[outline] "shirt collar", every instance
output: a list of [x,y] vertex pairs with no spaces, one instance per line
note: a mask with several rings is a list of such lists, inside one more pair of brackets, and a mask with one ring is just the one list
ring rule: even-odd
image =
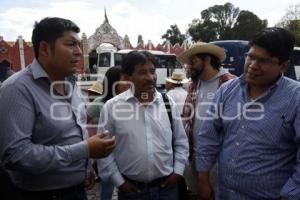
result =
[[[37,59],[34,59],[30,67],[32,72],[33,76],[34,79],[45,78],[47,78],[51,83],[51,81],[48,75],[41,65],[40,64]],[[72,75],[65,77],[64,80],[69,82],[74,86],[76,82],[76,77],[73,75]]]
[[34,59],[32,63],[30,68],[31,68],[34,80],[35,79],[44,78],[48,78],[49,80],[49,77],[45,70],[44,70],[40,64],[37,59]]

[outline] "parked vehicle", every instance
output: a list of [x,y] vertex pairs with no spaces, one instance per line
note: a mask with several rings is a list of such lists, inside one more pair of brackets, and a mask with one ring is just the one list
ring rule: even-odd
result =
[[248,41],[240,40],[220,40],[222,41],[217,41],[209,42],[221,47],[225,49],[226,53],[226,59],[222,64],[223,67],[229,69],[229,71],[233,74],[237,76],[240,76],[244,71],[245,53],[249,52],[249,48]]
[[[244,71],[245,54],[249,51],[249,46],[248,41],[240,40],[220,40],[222,41],[217,41],[209,42],[224,48],[226,51],[227,56],[225,61],[221,64],[224,68],[228,68],[231,73],[237,76],[240,76]],[[299,80],[300,78],[300,47],[295,47],[292,55],[290,65],[285,75],[286,76],[290,78],[295,80]]]
[[294,65],[295,72],[295,76],[296,80],[300,81],[300,47],[294,47],[294,49],[291,60],[291,65]]
[[[157,76],[157,87],[163,87],[165,83],[165,78],[171,75],[174,70],[184,72],[183,66],[182,65],[177,59],[175,54],[171,54],[160,51],[149,50],[155,57],[157,64],[156,72]],[[97,74],[102,75],[104,75],[108,68],[114,66],[121,65],[122,61],[122,60],[126,54],[134,50],[132,49],[128,49],[118,50],[114,47],[113,46],[105,45],[106,46],[101,46],[96,49],[97,55],[98,53],[97,66]],[[99,76],[100,78],[101,80],[101,76]]]

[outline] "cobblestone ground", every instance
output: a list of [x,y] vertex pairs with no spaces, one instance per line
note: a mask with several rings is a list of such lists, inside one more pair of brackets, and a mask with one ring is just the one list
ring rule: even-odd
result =
[[[99,182],[97,182],[94,187],[90,190],[87,191],[88,200],[100,200],[99,188],[100,186]],[[117,193],[115,189],[114,192],[112,200],[117,200]]]

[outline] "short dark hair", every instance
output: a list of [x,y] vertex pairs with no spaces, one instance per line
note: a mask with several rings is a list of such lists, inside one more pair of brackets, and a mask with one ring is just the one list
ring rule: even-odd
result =
[[211,63],[212,67],[218,70],[220,69],[221,64],[220,59],[213,55],[208,53],[199,53],[201,54],[196,54],[196,55],[199,59],[204,60],[208,55],[211,59]]
[[42,41],[48,42],[46,43],[54,44],[57,39],[58,38],[62,36],[65,31],[73,31],[77,33],[81,32],[80,31],[80,28],[73,22],[67,19],[60,18],[56,17],[50,18],[51,17],[46,17],[39,22],[35,22],[34,28],[32,34],[32,42],[34,50],[35,56],[37,59],[39,55],[39,50],[41,40]]
[[270,53],[272,57],[276,57],[279,59],[279,63],[281,63],[289,60],[295,43],[295,38],[293,34],[286,30],[282,28],[276,27],[269,27],[271,28],[267,28],[260,32],[255,35],[253,39],[249,42],[250,46],[257,46],[262,48],[266,50]]
[[144,64],[148,61],[152,62],[154,66],[155,67],[156,67],[156,63],[155,58],[152,53],[151,53],[148,51],[138,51],[134,50],[136,51],[132,51],[125,56],[122,62],[122,70],[123,74],[129,75],[131,76],[134,71],[135,68],[134,67],[139,64]]

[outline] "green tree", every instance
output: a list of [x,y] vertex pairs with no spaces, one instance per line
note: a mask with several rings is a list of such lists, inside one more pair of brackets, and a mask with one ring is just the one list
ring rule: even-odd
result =
[[267,20],[260,20],[258,16],[251,12],[250,11],[242,10],[239,14],[233,29],[232,28],[233,35],[235,39],[245,40],[249,40],[253,38],[254,35],[262,30],[267,27]]
[[217,23],[206,21],[200,20],[195,18],[189,26],[188,32],[190,36],[191,36],[193,41],[202,41],[207,42],[211,41],[216,40],[218,39],[216,34],[218,27]]
[[295,45],[298,46],[300,46],[300,19],[295,19],[297,20],[290,20],[288,25],[285,28],[293,33],[295,37],[296,43]]
[[162,35],[162,39],[164,39],[164,45],[168,39],[173,46],[175,44],[178,43],[181,45],[186,38],[186,35],[182,34],[179,29],[177,25],[175,24],[173,25],[171,25],[169,29],[168,29],[164,35]]
[[202,11],[200,19],[194,19],[189,26],[188,32],[194,42],[199,40],[207,42],[214,40],[220,40],[239,39],[248,40],[257,32],[261,30],[267,26],[267,20],[261,20],[253,13],[249,11],[241,10],[237,7],[230,3],[226,3],[223,5],[216,5]]
[[276,25],[276,26],[284,28],[288,30],[294,34],[296,41],[296,46],[300,46],[300,4],[295,4],[297,5],[292,5],[288,8],[286,13]]
[[[230,3],[226,3],[223,5],[216,5],[209,8],[201,12],[201,19],[194,19],[189,26],[188,32],[191,36],[194,41],[200,40],[205,41],[210,41],[207,39],[230,39],[232,33],[232,29],[238,16],[240,11],[238,7],[234,7],[234,5]],[[209,31],[209,36],[204,36],[208,33],[206,32]]]

